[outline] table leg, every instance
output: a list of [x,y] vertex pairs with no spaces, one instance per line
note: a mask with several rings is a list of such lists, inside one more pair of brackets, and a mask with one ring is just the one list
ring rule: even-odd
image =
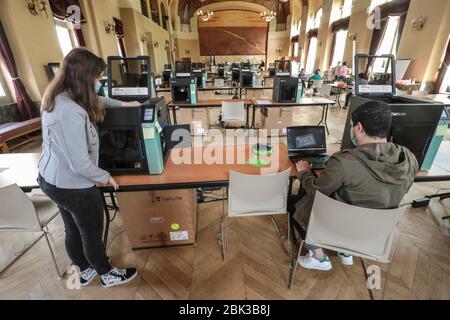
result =
[[176,125],[177,125],[176,110],[176,108],[174,107],[172,107],[173,115],[173,124]]
[[320,122],[319,121],[318,125],[324,124],[325,128],[326,128],[328,136],[330,134],[329,129],[327,124],[327,120],[328,112],[329,105],[324,105],[322,106],[323,110],[322,115]]
[[255,129],[256,129],[256,124],[255,126],[256,119],[255,121],[256,113],[256,106],[254,103],[252,107],[253,108],[252,121],[252,128]]
[[249,129],[249,119],[250,111],[249,113],[250,105],[247,105],[246,108],[246,129]]

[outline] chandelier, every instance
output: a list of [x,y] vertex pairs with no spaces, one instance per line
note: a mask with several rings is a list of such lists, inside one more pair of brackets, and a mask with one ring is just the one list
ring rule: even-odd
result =
[[214,12],[212,11],[206,10],[208,11],[199,10],[197,13],[198,17],[203,21],[208,21],[213,18]]
[[264,11],[260,13],[261,18],[267,22],[269,22],[275,18],[276,16],[276,12],[272,11],[268,12]]
[[[197,12],[197,16],[203,21],[208,21],[213,18],[214,12],[208,10],[204,11],[201,9]],[[203,6],[207,5],[207,1],[205,0],[200,0],[201,4],[201,6]]]

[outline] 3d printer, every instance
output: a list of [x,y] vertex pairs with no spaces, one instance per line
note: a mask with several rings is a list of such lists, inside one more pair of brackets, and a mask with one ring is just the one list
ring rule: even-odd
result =
[[197,104],[197,79],[191,76],[191,65],[190,61],[176,61],[176,77],[170,80],[172,99],[172,103],[177,104]]
[[[110,97],[122,101],[136,100],[141,102],[143,106],[133,107],[116,107],[106,108],[105,120],[99,125],[100,149],[99,166],[113,175],[138,174],[162,174],[164,167],[164,131],[168,124],[168,113],[164,98],[151,98],[150,75],[148,71],[150,67],[149,57],[108,57],[108,84]],[[142,65],[147,65],[143,69]]]

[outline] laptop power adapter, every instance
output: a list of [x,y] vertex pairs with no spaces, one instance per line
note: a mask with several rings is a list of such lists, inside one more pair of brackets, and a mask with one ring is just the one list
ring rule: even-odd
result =
[[425,198],[417,199],[413,201],[412,208],[418,208],[427,207],[432,199],[425,197]]

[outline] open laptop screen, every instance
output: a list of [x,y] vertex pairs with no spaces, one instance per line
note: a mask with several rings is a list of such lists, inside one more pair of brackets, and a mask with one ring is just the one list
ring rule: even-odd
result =
[[304,152],[311,153],[311,152],[319,154],[326,152],[326,136],[325,127],[321,126],[303,126],[301,127],[291,127],[287,128],[287,132],[288,148],[290,153],[300,153]]

